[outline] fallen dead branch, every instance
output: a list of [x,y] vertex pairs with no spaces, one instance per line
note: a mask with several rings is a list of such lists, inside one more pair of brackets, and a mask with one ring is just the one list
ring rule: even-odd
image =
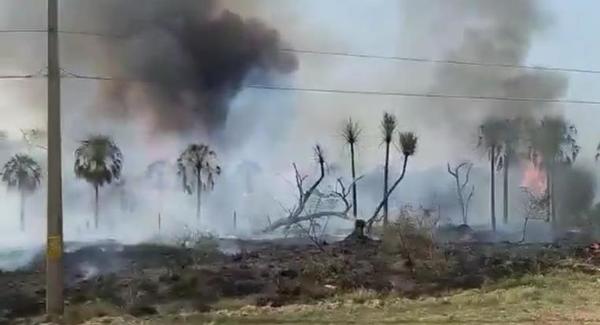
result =
[[[298,198],[297,204],[291,209],[287,210],[288,214],[286,217],[273,221],[262,232],[271,232],[283,227],[288,227],[305,222],[311,222],[317,219],[335,217],[346,220],[354,220],[348,214],[352,208],[352,204],[348,198],[351,192],[352,184],[346,187],[341,178],[337,180],[336,185],[332,191],[328,193],[321,193],[318,189],[325,178],[325,158],[321,148],[318,144],[315,148],[315,157],[319,165],[320,172],[319,176],[307,190],[304,189],[307,176],[300,173],[295,163],[293,164]],[[307,206],[312,199],[318,200],[329,199],[343,203],[343,207],[339,210],[334,210],[316,211],[307,212]],[[359,177],[356,181],[360,180]]]

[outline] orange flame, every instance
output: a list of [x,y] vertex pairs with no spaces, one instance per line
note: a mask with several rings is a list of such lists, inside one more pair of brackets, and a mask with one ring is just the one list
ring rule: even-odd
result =
[[526,188],[534,194],[539,196],[543,195],[546,191],[547,186],[546,181],[546,172],[541,168],[536,167],[532,162],[527,162],[526,168],[525,168],[521,184],[521,186]]

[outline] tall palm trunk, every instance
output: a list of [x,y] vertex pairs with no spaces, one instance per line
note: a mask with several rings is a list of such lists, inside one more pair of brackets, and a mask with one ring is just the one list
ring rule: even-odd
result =
[[495,233],[496,231],[496,226],[495,203],[495,168],[496,150],[496,146],[492,146],[491,148],[490,163],[490,167],[491,181],[490,185],[491,213],[491,217],[492,229]]
[[503,197],[503,223],[506,224],[508,223],[508,209],[509,193],[508,189],[509,185],[509,168],[510,154],[506,154],[504,158],[504,172]]
[[548,174],[550,175],[549,181],[550,179],[550,181],[548,186],[550,195],[549,197],[550,213],[551,213],[552,227],[554,231],[556,230],[558,226],[558,222],[556,214],[555,200],[554,181],[554,169],[551,167]]
[[551,222],[552,220],[552,214],[551,209],[552,211],[551,204],[552,206],[551,193],[551,175],[550,168],[546,168],[546,193],[548,201],[547,212],[546,210],[547,215],[546,222]]
[[355,165],[355,155],[354,144],[352,143],[350,144],[351,154],[351,158],[352,178],[353,184],[352,184],[353,206],[353,215],[356,220],[357,217],[357,207],[358,209],[357,194],[356,174]]
[[20,229],[23,233],[25,230],[25,195],[24,191],[21,191],[20,196]]
[[389,198],[394,191],[404,178],[406,172],[408,159],[409,155],[404,155],[404,160],[402,172],[399,178],[394,182],[389,190],[384,197],[375,210],[373,214],[367,223],[367,229],[368,233],[371,233],[373,223],[375,222],[379,214],[383,208],[385,204],[385,202],[389,200]]
[[201,194],[202,190],[201,177],[201,168],[197,168],[197,186],[196,190],[197,198],[197,202],[196,213],[197,221],[200,222],[201,214]]
[[95,199],[94,204],[94,219],[95,229],[98,229],[99,225],[99,188],[98,184],[94,184]]
[[384,199],[384,214],[383,219],[384,227],[387,226],[388,222],[388,201],[386,197],[388,191],[389,179],[389,160],[390,142],[386,142],[385,168],[384,171],[384,193],[383,191]]

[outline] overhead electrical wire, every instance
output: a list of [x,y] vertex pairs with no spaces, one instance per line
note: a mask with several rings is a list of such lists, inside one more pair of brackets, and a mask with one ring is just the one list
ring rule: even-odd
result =
[[[473,95],[461,95],[437,93],[420,93],[393,91],[349,90],[345,89],[302,87],[295,87],[252,84],[244,87],[257,90],[317,93],[362,95],[381,96],[412,97],[438,99],[473,100],[482,100],[516,102],[534,102],[564,104],[595,105],[600,105],[600,101],[567,99],[515,97]],[[600,70],[584,69],[578,69],[507,64],[475,62],[455,60],[445,60],[410,57],[388,56],[361,54],[342,52],[333,52],[285,48],[280,51],[303,54],[322,55],[341,57],[351,57],[369,59],[404,61],[427,63],[460,65],[480,67],[488,67],[550,71],[600,74]],[[79,74],[61,68],[62,78],[75,79],[105,81],[138,82],[147,82],[142,80]],[[103,33],[72,31],[59,31],[59,33],[101,37],[120,38],[124,36],[101,34]],[[21,75],[0,75],[0,79],[29,79],[45,76],[41,73],[45,68],[33,74]],[[45,33],[47,30],[25,29],[17,29],[13,30],[0,30],[0,33]]]
[[471,95],[459,95],[436,93],[418,93],[391,91],[379,91],[357,90],[330,89],[318,88],[287,87],[279,86],[257,85],[248,85],[244,87],[246,88],[273,91],[306,92],[319,93],[346,94],[364,95],[387,96],[408,97],[431,98],[466,100],[483,100],[498,101],[521,102],[537,102],[563,104],[599,105],[600,101],[579,100],[567,99],[538,98],[516,97],[489,96]]
[[[541,98],[515,97],[491,96],[469,95],[460,95],[437,93],[420,93],[393,91],[348,90],[344,89],[313,88],[277,86],[254,84],[248,84],[243,88],[270,91],[276,91],[299,92],[339,94],[365,95],[378,96],[409,97],[438,99],[473,100],[504,101],[509,102],[536,102],[562,104],[596,105],[600,105],[600,101],[565,99]],[[67,78],[71,78],[89,80],[114,81],[145,82],[147,81],[139,80],[120,78],[114,78],[102,76],[92,76],[73,73],[63,69]]]
[[[313,50],[290,48],[281,48],[280,52],[339,57],[349,57],[353,58],[383,60],[422,63],[456,65],[478,67],[499,68],[518,69],[554,72],[579,73],[584,74],[600,74],[600,70],[592,69],[571,68],[533,65],[485,62],[481,62],[455,59],[440,59],[416,57],[385,55],[380,55],[361,53],[330,51]],[[60,34],[89,36],[119,39],[126,39],[127,36],[115,34],[109,34],[97,32],[80,31],[60,30]],[[13,30],[0,30],[0,33],[46,33],[46,30],[30,29],[17,29]]]

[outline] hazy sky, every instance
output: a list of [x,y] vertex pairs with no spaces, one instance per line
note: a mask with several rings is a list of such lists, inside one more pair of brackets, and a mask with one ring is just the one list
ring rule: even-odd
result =
[[[324,144],[330,160],[345,165],[347,156],[338,129],[350,115],[363,125],[363,140],[360,144],[359,170],[369,171],[380,166],[382,158],[379,133],[379,120],[384,111],[397,113],[401,130],[416,131],[420,138],[418,153],[411,168],[422,170],[445,165],[446,161],[467,158],[483,163],[483,156],[475,153],[476,124],[445,124],[446,117],[458,116],[489,103],[456,102],[415,98],[276,92],[248,89],[241,92],[233,102],[225,133],[231,148],[223,150],[221,156],[232,165],[243,160],[255,160],[275,174],[290,173],[290,162],[296,161],[302,166],[311,166],[311,146],[317,142]],[[468,41],[467,29],[487,24],[493,14],[488,11],[481,22],[478,15],[479,5],[490,0],[221,0],[221,5],[247,17],[256,17],[278,30],[283,40],[291,47],[299,49],[444,59],[448,54]],[[519,71],[456,67],[447,69],[467,69],[471,87],[455,87],[463,80],[441,79],[440,65],[298,54],[300,66],[295,73],[275,79],[272,84],[317,88],[419,92],[436,90],[475,95],[479,80],[497,82],[494,75],[515,74]],[[126,158],[126,173],[163,156],[172,157],[183,148],[176,136],[151,137],[157,131],[147,128],[142,117],[135,121],[119,121],[88,118],[97,104],[101,83],[96,81],[64,80],[63,88],[65,167],[69,172],[72,163],[70,155],[78,141],[91,133],[110,133],[123,148]],[[531,46],[526,50],[524,64],[600,70],[600,46],[597,40],[599,2],[593,0],[539,0],[536,10],[542,13],[545,24],[531,33]],[[19,128],[45,126],[45,80],[0,81],[0,129],[10,130],[15,138]],[[8,34],[0,33],[0,74],[32,73],[45,66],[45,34]],[[62,66],[68,70],[83,74],[106,74],[102,67],[111,61],[104,50],[119,41],[78,35],[62,35]],[[45,29],[45,6],[41,0],[0,0],[0,29]],[[578,105],[549,106],[553,113],[561,110],[579,127],[583,163],[591,164],[599,136],[600,106]],[[566,74],[569,86],[563,98],[600,101],[600,74],[574,74]],[[102,23],[88,19],[91,13],[72,11],[77,2],[102,0],[63,0],[62,30],[102,31]],[[510,26],[512,17],[508,15],[495,22]],[[516,1],[501,1],[508,6]],[[503,110],[502,105],[496,105],[494,110]],[[457,120],[473,122],[468,117]],[[471,118],[477,121],[483,113]]]
[[[223,0],[224,6],[250,17],[257,17],[279,30],[283,38],[296,48],[387,55],[444,58],[444,49],[451,48],[460,37],[462,23],[459,18],[455,23],[439,22],[435,20],[440,13],[432,12],[441,1],[391,0],[349,0],[342,2],[331,0],[303,0],[293,1],[263,0],[247,1]],[[428,76],[433,66],[428,64],[396,62],[299,54],[301,68],[288,80],[280,83],[314,87],[371,90],[399,90],[422,92],[428,88],[431,80]],[[595,37],[597,22],[595,15],[599,5],[590,0],[563,1],[557,0],[539,1],[541,9],[547,12],[550,22],[546,29],[534,35],[527,64],[592,69],[600,69],[600,50]],[[331,116],[327,111],[337,113],[342,121],[348,115],[358,115],[357,119],[371,119],[383,110],[402,112],[402,108],[428,100],[384,97],[306,94],[301,93],[259,94],[254,90],[248,90],[237,98],[239,103],[249,101],[258,115],[268,119],[274,102],[281,106],[276,109],[288,116],[305,119],[332,129],[332,119],[317,119],[318,115]],[[44,36],[33,34],[1,34],[0,39],[4,45],[0,49],[0,73],[32,72],[44,66]],[[1,119],[0,128],[12,128],[26,124],[30,121],[43,126],[43,116],[28,117],[25,108],[40,104],[35,98],[44,93],[43,81],[2,81],[3,93],[0,100],[2,112],[11,116],[11,120]],[[63,65],[69,69],[84,73],[102,73],[93,67],[103,60],[107,60],[97,48],[97,39],[91,40],[87,37],[65,35],[63,39]],[[45,9],[39,0],[0,0],[6,9],[0,11],[0,29],[24,28],[43,29]],[[600,100],[600,95],[594,90],[600,85],[598,75],[569,74],[568,98]],[[565,107],[569,117],[580,125],[582,138],[592,139],[590,145],[599,136],[588,122],[600,117],[599,110],[592,106],[571,105]],[[62,19],[64,29],[90,30],[97,27],[83,26],[82,18],[65,9]],[[77,82],[65,81],[64,89],[67,104],[70,93],[95,92],[92,82]],[[365,133],[377,137],[377,121],[373,120],[371,125],[365,125]],[[401,126],[407,129],[415,126],[413,121],[401,120]],[[63,7],[72,4],[80,0],[63,0]],[[260,129],[260,123],[245,127]],[[431,155],[425,161],[437,160]],[[235,127],[239,126],[233,117],[232,122]],[[298,149],[310,152],[310,147]]]

